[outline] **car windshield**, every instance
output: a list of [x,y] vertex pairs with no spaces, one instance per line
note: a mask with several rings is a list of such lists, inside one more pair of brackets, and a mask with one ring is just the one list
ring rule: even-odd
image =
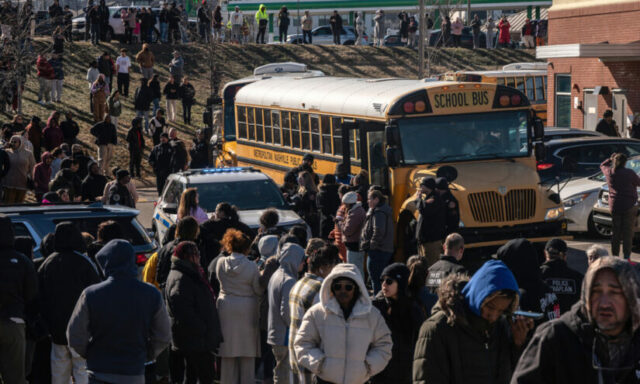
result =
[[253,180],[251,181],[228,182],[222,183],[208,183],[194,184],[189,186],[197,188],[199,196],[199,205],[208,212],[214,212],[218,203],[225,202],[235,206],[240,210],[253,210],[271,208],[284,209],[288,208],[278,187],[270,180]]
[[523,110],[459,115],[437,116],[418,118],[407,118],[399,121],[399,128],[405,165],[433,163],[499,158],[523,157],[529,155],[527,111]]
[[[627,168],[632,169],[635,173],[640,175],[640,158],[636,159],[632,159],[627,162],[626,167]],[[602,172],[598,172],[598,173],[590,177],[591,180],[602,182],[606,182],[606,178]]]

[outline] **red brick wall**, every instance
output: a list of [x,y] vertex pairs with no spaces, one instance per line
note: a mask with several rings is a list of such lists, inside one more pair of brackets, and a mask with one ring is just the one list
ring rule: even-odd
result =
[[[612,44],[624,44],[640,40],[640,1],[631,3],[613,4],[578,9],[557,11],[549,10],[549,45],[559,44],[596,43],[608,42]],[[548,69],[548,125],[555,125],[555,74],[571,74],[572,88],[571,105],[576,95],[583,102],[584,89],[599,86],[608,86],[610,90],[616,88],[627,89],[628,113],[640,112],[640,61],[610,62],[601,62],[595,58],[565,58],[563,59],[550,59]],[[600,115],[607,109],[613,108],[611,94],[599,97],[598,111]],[[571,126],[577,128],[583,128],[583,110],[572,109]]]

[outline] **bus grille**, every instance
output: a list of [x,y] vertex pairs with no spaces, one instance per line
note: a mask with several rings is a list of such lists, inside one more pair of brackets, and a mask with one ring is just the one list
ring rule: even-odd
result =
[[467,197],[473,218],[477,222],[485,223],[524,220],[534,217],[536,208],[536,197],[535,190],[531,189],[510,190],[505,196],[493,191],[487,192],[472,193]]

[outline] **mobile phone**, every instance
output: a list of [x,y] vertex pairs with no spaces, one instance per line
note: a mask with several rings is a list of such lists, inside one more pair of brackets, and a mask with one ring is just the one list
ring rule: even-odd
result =
[[518,310],[513,313],[514,318],[515,317],[520,316],[533,319],[536,320],[543,318],[544,314],[542,313],[534,312],[522,311]]

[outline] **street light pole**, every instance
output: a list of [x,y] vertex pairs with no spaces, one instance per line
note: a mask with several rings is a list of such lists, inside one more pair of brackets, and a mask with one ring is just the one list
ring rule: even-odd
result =
[[426,34],[426,24],[425,5],[425,0],[419,0],[419,31],[418,62],[418,78],[424,78],[424,54]]

